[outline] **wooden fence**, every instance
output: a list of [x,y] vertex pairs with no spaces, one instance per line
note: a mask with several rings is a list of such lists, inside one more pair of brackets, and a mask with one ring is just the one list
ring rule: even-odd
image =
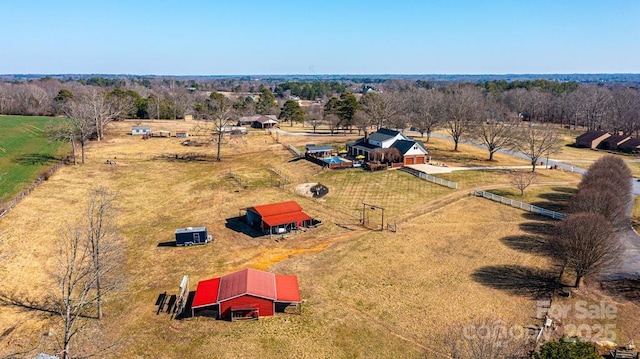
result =
[[458,183],[450,181],[439,178],[433,176],[417,170],[407,167],[403,167],[399,170],[402,170],[415,176],[427,181],[434,183],[451,188],[456,189],[458,188]]
[[7,215],[19,202],[37,188],[41,184],[45,181],[49,179],[56,171],[64,165],[64,161],[59,161],[45,172],[37,177],[34,182],[27,188],[21,192],[8,202],[2,207],[0,207],[0,219]]
[[498,195],[486,191],[478,190],[473,190],[472,195],[479,196],[517,208],[537,214],[555,219],[562,219],[566,216],[564,214],[549,210],[529,204],[518,201]]

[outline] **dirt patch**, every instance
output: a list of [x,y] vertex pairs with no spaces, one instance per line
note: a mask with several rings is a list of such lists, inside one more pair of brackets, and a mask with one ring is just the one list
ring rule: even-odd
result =
[[313,194],[310,189],[319,183],[303,183],[296,186],[294,192],[295,190],[295,193],[301,196],[308,197],[313,197]]

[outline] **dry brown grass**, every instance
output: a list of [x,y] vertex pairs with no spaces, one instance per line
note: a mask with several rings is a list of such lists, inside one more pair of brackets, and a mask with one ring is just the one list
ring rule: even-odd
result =
[[[530,296],[496,288],[478,279],[484,268],[512,266],[544,270],[548,259],[508,247],[501,239],[524,234],[519,224],[532,221],[521,211],[431,184],[399,171],[369,173],[353,170],[325,172],[305,161],[288,162],[294,157],[272,136],[254,130],[244,140],[223,148],[223,162],[188,162],[147,159],[157,154],[199,151],[214,154],[215,147],[185,148],[178,139],[149,139],[122,135],[131,123],[116,123],[114,135],[101,143],[91,144],[88,165],[62,168],[0,222],[0,241],[6,256],[0,293],[38,302],[55,289],[50,275],[56,266],[56,241],[62,228],[82,213],[86,191],[101,184],[117,192],[118,222],[128,257],[122,268],[126,289],[106,305],[103,329],[105,342],[118,338],[122,341],[114,357],[217,357],[224,358],[247,357],[265,358],[416,357],[432,349],[440,353],[447,324],[485,314],[499,316],[511,323],[530,324],[536,307]],[[163,292],[175,293],[182,275],[190,274],[192,291],[198,281],[246,267],[251,267],[298,275],[302,294],[306,301],[302,315],[280,315],[249,323],[229,323],[200,318],[172,322],[167,314],[156,315],[155,299]],[[291,199],[297,200],[309,214],[325,222],[320,227],[278,242],[267,237],[253,238],[226,228],[226,219],[238,216],[241,207]],[[1,352],[38,339],[51,328],[57,329],[57,317],[13,306],[0,306],[0,333],[15,326],[15,330],[0,340]],[[398,233],[366,231],[356,225],[362,200],[386,207],[389,220],[404,212],[427,213],[401,222]],[[173,229],[191,225],[207,225],[216,242],[190,248],[158,247],[159,243],[173,240]],[[323,182],[331,191],[320,201],[293,195],[293,189],[299,182]],[[284,171],[294,182],[282,188],[271,186],[277,178],[267,169],[270,165]],[[320,141],[303,137],[287,136],[278,141],[299,144]],[[231,170],[248,185],[246,189],[227,175]],[[102,159],[117,156],[117,165],[106,165]],[[479,182],[496,184],[501,176]],[[569,180],[574,177],[550,178],[548,180]]]

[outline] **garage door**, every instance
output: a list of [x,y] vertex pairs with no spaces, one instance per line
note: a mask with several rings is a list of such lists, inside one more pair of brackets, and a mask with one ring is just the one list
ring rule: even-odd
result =
[[420,157],[416,157],[416,164],[424,164],[425,162],[425,158],[421,156]]
[[405,160],[405,165],[410,165],[414,164],[414,157],[406,157]]

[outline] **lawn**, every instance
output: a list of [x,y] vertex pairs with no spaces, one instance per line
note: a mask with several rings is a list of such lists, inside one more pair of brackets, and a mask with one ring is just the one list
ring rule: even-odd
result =
[[70,150],[70,146],[60,142],[52,142],[47,139],[44,133],[44,129],[48,122],[59,121],[55,118],[45,117],[11,116],[0,116],[0,205],[25,188],[38,176]]
[[[9,333],[1,338],[0,353],[40,341],[39,351],[50,351],[60,330],[58,316],[36,310],[56,288],[50,273],[57,271],[57,240],[67,224],[72,223],[83,213],[87,190],[104,185],[117,194],[117,221],[126,258],[118,272],[123,288],[106,303],[105,318],[99,327],[101,343],[119,342],[111,357],[146,358],[214,357],[219,358],[344,358],[433,357],[446,351],[445,334],[452,323],[466,323],[478,316],[500,317],[509,324],[528,325],[542,323],[535,320],[535,301],[521,273],[533,273],[550,278],[548,259],[515,246],[513,239],[524,236],[543,219],[532,218],[528,213],[483,199],[469,196],[466,189],[457,191],[436,185],[397,170],[370,173],[357,169],[326,171],[304,160],[295,161],[283,143],[315,140],[299,136],[272,136],[257,130],[239,141],[224,144],[221,161],[194,162],[154,158],[157,154],[215,153],[215,146],[186,147],[176,138],[143,139],[125,134],[131,122],[115,123],[105,141],[90,144],[87,166],[65,166],[17,206],[0,223],[3,275],[12,280],[0,281],[0,293],[29,305],[0,305],[0,333]],[[191,291],[199,281],[248,267],[297,275],[304,301],[302,315],[279,315],[254,322],[230,323],[201,317],[173,321],[167,313],[157,314],[156,300],[161,293],[175,294],[182,275],[189,274]],[[279,241],[268,237],[252,238],[228,226],[243,207],[294,199],[312,216],[324,222],[321,226]],[[206,225],[215,242],[202,246],[183,248],[158,246],[172,239],[175,228]],[[357,225],[364,201],[385,208],[385,222],[401,217],[397,232],[368,230]],[[484,185],[506,185],[503,173],[463,171],[458,179]],[[303,182],[322,182],[330,192],[320,200],[295,195],[295,187]],[[544,195],[569,193],[570,184],[530,188],[531,200],[559,200]],[[550,170],[543,181],[564,183],[576,180],[576,175]],[[276,187],[277,177],[268,168],[274,166],[293,181]],[[191,126],[187,122],[148,123],[152,126]],[[103,159],[117,157],[117,165],[107,165]],[[379,212],[367,209],[373,223]],[[229,176],[232,171],[247,187]],[[25,239],[38,238],[38,246]]]

